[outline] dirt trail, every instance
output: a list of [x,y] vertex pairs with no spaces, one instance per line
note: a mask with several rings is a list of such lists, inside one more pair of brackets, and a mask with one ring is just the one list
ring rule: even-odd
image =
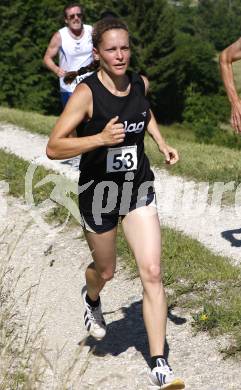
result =
[[[66,368],[70,367],[77,353],[78,358],[76,366],[70,377],[68,389],[73,390],[92,389],[101,390],[111,389],[148,390],[147,373],[148,350],[146,334],[143,325],[141,310],[142,289],[138,279],[131,280],[120,260],[114,279],[108,283],[101,296],[104,314],[108,325],[107,336],[99,343],[88,337],[85,346],[81,349],[80,342],[87,336],[83,324],[83,309],[80,297],[80,290],[84,282],[84,270],[90,259],[90,254],[81,236],[81,232],[79,228],[69,229],[60,233],[54,238],[45,234],[33,220],[29,212],[21,200],[5,197],[8,207],[8,212],[0,231],[7,228],[1,248],[6,247],[6,243],[20,238],[11,262],[17,274],[25,269],[15,292],[22,315],[31,317],[31,328],[34,332],[43,326],[44,330],[42,336],[48,349],[47,356],[55,371],[47,370],[42,390],[61,390],[60,384]],[[218,350],[221,341],[211,339],[205,334],[193,335],[190,316],[185,310],[175,309],[168,318],[167,343],[170,363],[178,374],[185,379],[187,390],[239,390],[241,381],[239,364],[231,359],[224,361]],[[31,298],[26,306],[28,294],[24,294],[32,285]],[[88,356],[88,366],[84,366]],[[88,355],[91,348],[93,353]],[[63,348],[62,352],[58,353]]]

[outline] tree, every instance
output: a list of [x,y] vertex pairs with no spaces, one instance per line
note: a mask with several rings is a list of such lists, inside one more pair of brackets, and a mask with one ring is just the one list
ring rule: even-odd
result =
[[213,47],[210,43],[203,41],[199,38],[194,36],[190,36],[189,34],[179,33],[177,36],[177,48],[175,54],[176,84],[176,88],[177,110],[181,118],[185,103],[186,91],[190,85],[194,85],[196,92],[204,95],[217,94],[221,85],[217,62],[215,60],[215,51]]
[[52,32],[59,27],[56,21],[56,15],[59,11],[59,4],[53,11],[46,1],[38,2],[31,0],[25,3],[20,0],[13,0],[10,8],[7,1],[1,5],[1,30],[0,43],[5,55],[1,58],[0,71],[0,80],[2,87],[1,104],[6,103],[11,107],[16,107],[43,112],[48,112],[48,106],[49,102],[54,107],[58,106],[58,93],[57,80],[54,80],[54,93],[51,87],[54,78],[42,67],[42,57],[49,38],[48,31]]
[[193,0],[184,0],[182,1],[173,1],[173,6],[174,4],[177,17],[176,15],[176,26],[178,30],[179,31],[190,34],[191,35],[195,35],[196,33],[196,27],[197,7],[193,4]]
[[[177,120],[181,118],[187,86],[193,83],[198,92],[205,94],[217,92],[218,84],[218,73],[216,64],[214,60],[215,52],[209,44],[199,37],[200,32],[186,27],[196,16],[197,8],[190,8],[189,0],[183,0],[178,7],[170,4],[167,0],[104,0],[100,2],[96,0],[85,0],[83,4],[86,10],[86,22],[91,24],[99,18],[100,12],[110,8],[128,23],[131,35],[132,49],[132,55],[131,68],[147,76],[150,81],[150,98],[153,110],[158,118],[164,122]],[[63,9],[67,2],[60,0],[41,0],[37,2],[33,0],[12,0],[10,5],[8,0],[2,0],[0,6],[1,17],[0,22],[1,33],[0,38],[0,46],[4,54],[1,58],[0,67],[0,104],[28,110],[33,110],[48,114],[58,114],[60,111],[58,79],[48,70],[43,67],[42,59],[51,36],[56,31],[63,26]],[[210,0],[200,0],[203,12],[215,6],[215,2]],[[238,11],[238,0],[232,0],[232,9]],[[219,0],[223,3],[228,0]],[[192,12],[188,12],[189,7]]]
[[[1,30],[0,41],[0,45],[4,54],[1,58],[0,67],[0,81],[1,85],[0,100],[0,104],[23,109],[37,111],[49,114],[58,114],[61,109],[59,98],[59,91],[58,80],[49,70],[45,69],[42,63],[42,59],[50,38],[54,32],[63,26],[63,9],[66,4],[64,1],[50,0],[40,0],[38,1],[30,0],[26,2],[22,0],[12,0],[10,6],[8,1],[2,0],[0,7],[1,18],[0,25]],[[87,10],[86,14],[96,18],[99,11],[95,1],[85,0],[86,7],[90,7],[90,11]]]
[[198,16],[198,23],[197,25],[200,36],[211,41],[215,46],[216,50],[221,50],[236,40],[240,36],[241,14],[241,5],[240,0],[218,0],[220,1],[212,0],[200,0],[197,10]]

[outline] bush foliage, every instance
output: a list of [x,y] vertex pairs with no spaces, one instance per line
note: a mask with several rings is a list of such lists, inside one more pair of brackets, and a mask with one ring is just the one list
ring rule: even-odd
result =
[[[197,35],[180,25],[179,18],[180,9],[186,9],[182,18],[184,25],[188,16],[188,5],[181,7],[175,7],[166,0],[125,0],[121,2],[116,0],[104,0],[100,3],[96,0],[84,0],[86,23],[92,24],[98,19],[101,12],[105,9],[112,9],[129,24],[132,41],[132,68],[147,75],[150,80],[151,90],[150,97],[154,111],[158,118],[164,122],[170,122],[181,118],[184,106],[186,90],[191,83],[195,82],[198,91],[207,94],[216,93],[220,82],[216,64],[213,60],[215,53],[213,47]],[[6,0],[2,0],[0,7],[1,18],[0,23],[1,29],[0,44],[4,54],[1,58],[0,67],[0,81],[1,85],[0,104],[26,110],[32,110],[47,114],[59,114],[61,108],[59,102],[58,81],[54,75],[43,66],[42,59],[50,38],[54,32],[64,25],[62,11],[67,2],[54,0],[25,1],[21,0],[12,0],[11,4]],[[196,17],[192,7],[191,18]]]

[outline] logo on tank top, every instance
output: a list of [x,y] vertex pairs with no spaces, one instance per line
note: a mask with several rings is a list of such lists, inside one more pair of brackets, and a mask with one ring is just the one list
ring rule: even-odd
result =
[[145,126],[145,122],[143,121],[136,123],[130,123],[129,126],[127,121],[124,121],[124,128],[125,132],[133,132],[138,133],[142,132]]
[[76,42],[76,44],[74,50],[76,51],[80,51],[81,50],[80,43],[81,42]]

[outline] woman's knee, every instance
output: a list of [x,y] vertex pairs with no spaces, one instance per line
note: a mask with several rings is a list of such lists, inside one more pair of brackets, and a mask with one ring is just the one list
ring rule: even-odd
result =
[[143,282],[154,283],[161,283],[161,268],[159,264],[151,264],[146,266],[142,269],[140,269],[140,274]]

